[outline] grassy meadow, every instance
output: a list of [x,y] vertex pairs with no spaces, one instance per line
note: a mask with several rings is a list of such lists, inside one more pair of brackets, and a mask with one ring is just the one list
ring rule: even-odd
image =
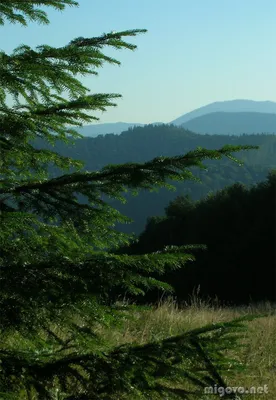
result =
[[[96,333],[101,337],[110,350],[114,347],[129,343],[140,345],[159,340],[172,336],[182,334],[192,329],[202,327],[209,324],[230,321],[238,317],[256,315],[260,317],[246,323],[247,328],[242,339],[246,345],[240,348],[238,353],[233,355],[246,366],[245,371],[232,373],[226,378],[227,386],[232,387],[242,387],[247,388],[268,386],[268,394],[248,394],[239,397],[243,399],[254,399],[275,400],[276,396],[276,305],[268,303],[232,308],[223,307],[217,302],[203,302],[195,296],[180,308],[173,299],[166,300],[155,307],[149,306],[132,306],[123,302],[118,304],[119,308],[125,309],[125,317],[115,328],[112,323],[108,326],[98,325],[95,329]],[[6,345],[11,349],[16,349],[20,342],[20,349],[31,350],[34,343],[19,335],[6,335]],[[139,397],[123,397],[116,397],[117,400],[139,400]],[[219,397],[208,395],[203,396],[198,399],[211,400]],[[27,400],[26,394],[23,389],[19,400]],[[62,333],[57,325],[53,329],[58,334]],[[82,322],[76,316],[76,323]],[[163,400],[170,400],[173,398],[167,397]],[[61,396],[53,397],[61,400]],[[37,399],[34,395],[33,400]]]
[[[125,320],[120,329],[115,330],[99,328],[99,333],[105,337],[112,345],[116,346],[127,343],[143,344],[173,335],[177,335],[189,330],[200,327],[212,323],[225,322],[246,315],[266,315],[247,323],[248,329],[244,336],[244,340],[247,345],[236,355],[246,366],[246,372],[237,373],[226,380],[229,387],[243,387],[247,388],[268,386],[268,394],[249,394],[241,396],[241,398],[258,400],[256,399],[275,400],[276,394],[276,306],[268,303],[232,308],[222,307],[215,303],[201,301],[195,297],[188,303],[179,308],[173,300],[166,301],[154,308],[142,308]],[[209,398],[215,399],[214,395]]]

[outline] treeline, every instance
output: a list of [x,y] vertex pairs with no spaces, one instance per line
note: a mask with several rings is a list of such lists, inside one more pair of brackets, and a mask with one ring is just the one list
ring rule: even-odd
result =
[[[251,187],[247,187],[238,183],[232,185],[199,201],[194,201],[188,196],[179,196],[166,207],[166,216],[149,218],[146,228],[140,236],[138,242],[127,248],[121,249],[121,253],[136,254],[143,254],[160,250],[169,245],[205,244],[208,250],[200,250],[195,253],[196,259],[185,268],[166,274],[164,280],[172,285],[175,289],[175,295],[179,301],[187,300],[194,291],[199,289],[199,294],[204,298],[217,298],[221,301],[230,304],[240,304],[252,301],[276,301],[276,171],[271,171],[265,181]],[[154,292],[142,301],[156,301],[160,293]]]
[[[244,161],[244,166],[240,166],[227,159],[220,161],[205,161],[209,171],[193,169],[193,172],[202,182],[189,181],[174,183],[177,191],[170,191],[163,189],[156,192],[141,191],[138,196],[134,197],[130,194],[126,194],[127,203],[123,204],[115,200],[105,199],[123,214],[133,219],[133,223],[125,225],[118,225],[117,228],[123,232],[139,234],[145,227],[147,218],[156,215],[164,216],[164,207],[178,195],[189,194],[193,200],[198,200],[206,196],[209,192],[218,190],[237,182],[248,185],[257,183],[264,180],[271,168],[276,168],[276,136],[263,134],[234,136],[216,135],[200,135],[172,125],[162,125],[158,126],[148,125],[144,127],[135,127],[119,135],[101,135],[95,138],[86,138],[79,140],[69,146],[60,143],[56,145],[56,151],[60,154],[84,161],[86,170],[92,171],[97,170],[108,164],[119,164],[127,162],[144,162],[158,156],[173,156],[187,153],[199,146],[208,149],[219,148],[226,144],[237,145],[259,145],[260,149],[247,152],[243,151],[237,154],[237,158]],[[51,168],[51,175],[59,175],[59,170]]]
[[96,170],[103,167],[107,164],[111,164],[131,162],[145,162],[157,156],[173,156],[183,154],[199,146],[208,149],[218,148],[226,144],[236,145],[234,144],[257,145],[263,146],[261,151],[239,152],[239,156],[246,161],[248,165],[264,163],[275,163],[276,143],[276,136],[272,134],[254,134],[250,135],[246,134],[238,136],[230,135],[221,135],[197,134],[180,127],[172,125],[145,125],[147,126],[130,128],[119,135],[112,134],[100,135],[94,138],[84,138],[80,140],[76,140],[69,146],[59,143],[56,146],[57,152],[66,155],[79,159],[84,161],[87,169],[92,170]]

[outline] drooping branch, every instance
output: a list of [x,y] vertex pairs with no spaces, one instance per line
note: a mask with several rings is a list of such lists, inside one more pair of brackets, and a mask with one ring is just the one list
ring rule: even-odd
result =
[[143,188],[155,184],[159,186],[163,185],[167,179],[180,179],[186,178],[195,179],[191,172],[184,169],[195,166],[205,168],[201,161],[204,159],[220,159],[225,156],[235,161],[241,163],[231,153],[240,150],[258,149],[258,146],[225,146],[217,150],[197,149],[182,156],[168,157],[158,157],[146,163],[131,163],[113,166],[113,165],[104,167],[101,171],[69,174],[42,182],[32,182],[8,188],[4,188],[0,189],[0,194],[11,193],[25,193],[36,190],[41,193],[50,190],[61,189],[69,186],[75,191],[81,188],[82,184],[93,183],[102,191],[104,191],[104,184],[111,181],[116,190],[122,190],[124,186],[139,188]]
[[[129,36],[134,36],[146,32],[145,28],[114,33],[103,34],[102,36],[93,38],[78,38],[72,41],[67,45],[59,48],[43,45],[34,50],[25,45],[20,46],[14,50],[13,55],[8,55],[4,52],[0,52],[1,65],[0,68],[0,81],[1,85],[0,94],[0,104],[5,105],[6,92],[11,94],[14,97],[17,108],[20,104],[18,98],[19,93],[27,103],[32,106],[39,101],[39,97],[47,104],[59,99],[54,94],[61,94],[67,92],[70,98],[74,100],[79,96],[84,97],[89,90],[77,79],[76,75],[82,75],[97,74],[96,68],[101,67],[104,62],[115,64],[120,64],[120,62],[114,58],[105,55],[101,50],[102,47],[107,46],[117,49],[124,49],[135,50],[137,46],[123,40],[122,37]],[[60,97],[59,102],[65,101],[65,98]]]

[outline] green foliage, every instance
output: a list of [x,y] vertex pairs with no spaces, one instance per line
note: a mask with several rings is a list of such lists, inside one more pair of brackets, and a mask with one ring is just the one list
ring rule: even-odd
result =
[[[244,323],[253,318],[245,317],[226,323],[213,324],[205,327],[192,330],[184,334],[144,345],[126,345],[107,351],[102,350],[93,343],[93,352],[88,348],[92,344],[88,337],[87,332],[83,331],[82,354],[70,339],[57,341],[58,336],[49,331],[48,341],[42,338],[32,338],[40,347],[35,350],[32,345],[23,351],[19,352],[14,343],[4,350],[0,350],[3,368],[0,382],[8,398],[16,398],[13,393],[30,394],[39,393],[42,399],[64,398],[69,399],[111,399],[126,398],[139,399],[164,399],[164,395],[177,399],[196,399],[204,393],[204,388],[217,384],[222,387],[226,387],[226,383],[220,374],[224,373],[229,374],[233,369],[241,370],[242,366],[229,355],[225,356],[220,355],[226,348],[239,349],[239,343],[245,330]],[[233,395],[225,398],[236,398]],[[68,393],[73,393],[68,398]]]
[[76,6],[79,4],[73,0],[42,0],[38,1],[34,0],[29,0],[27,1],[1,1],[0,8],[0,24],[3,25],[6,19],[11,23],[20,23],[25,26],[27,25],[27,19],[41,23],[49,23],[46,12],[36,7],[38,6],[44,6],[53,7],[58,10],[63,10],[66,5],[72,6]]
[[[226,157],[236,162],[233,153],[240,150],[249,150],[257,146],[225,146],[217,150],[197,149],[176,157],[159,157],[145,163],[131,163],[120,165],[109,165],[96,172],[80,171],[82,165],[49,150],[38,150],[31,142],[39,137],[51,143],[78,136],[70,126],[96,119],[89,111],[106,110],[118,96],[113,94],[90,94],[77,78],[78,74],[92,74],[104,63],[119,63],[100,52],[103,47],[135,49],[135,45],[124,42],[124,36],[135,36],[145,30],[132,30],[107,34],[94,38],[77,38],[61,49],[42,45],[35,50],[23,45],[10,55],[1,51],[0,134],[1,156],[0,173],[1,239],[0,262],[1,273],[0,280],[1,334],[0,349],[1,365],[0,390],[2,398],[41,399],[113,399],[135,392],[145,396],[149,391],[160,395],[171,390],[175,398],[189,398],[185,388],[165,387],[181,376],[181,385],[188,381],[200,387],[207,382],[225,385],[221,375],[224,363],[220,351],[235,345],[226,337],[241,326],[235,322],[219,326],[213,326],[178,337],[140,347],[112,348],[103,345],[96,331],[96,325],[116,323],[124,313],[113,304],[110,294],[115,289],[138,296],[153,288],[171,290],[170,286],[153,277],[154,273],[162,276],[167,269],[178,269],[195,258],[186,252],[192,248],[179,248],[169,247],[161,252],[139,256],[118,255],[113,252],[121,243],[126,244],[130,239],[114,230],[114,223],[128,220],[102,199],[102,194],[120,199],[122,192],[170,186],[168,180],[195,179],[189,168],[194,167],[204,168],[203,160],[217,160]],[[0,2],[1,19],[26,24],[26,19],[47,22],[46,15],[35,6],[50,6],[63,9],[65,5],[77,5],[72,1],[47,1]],[[80,170],[50,179],[47,174],[48,164],[69,169],[76,167]],[[6,101],[6,95],[12,95],[13,103],[9,106]],[[188,364],[192,356],[196,365]],[[180,369],[183,362],[187,371]]]
[[165,210],[167,216],[170,217],[183,217],[189,213],[189,212],[195,208],[195,203],[194,203],[189,195],[185,195],[187,196],[177,196],[175,200],[168,205]]

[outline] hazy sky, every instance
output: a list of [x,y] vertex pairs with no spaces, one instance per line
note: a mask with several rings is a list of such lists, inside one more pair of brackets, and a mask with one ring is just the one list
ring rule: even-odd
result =
[[267,100],[276,101],[276,0],[106,0],[79,0],[79,8],[68,8],[62,13],[52,10],[48,12],[52,24],[45,26],[31,23],[27,29],[14,24],[1,27],[2,32],[1,49],[9,52],[20,44],[36,45],[47,44],[54,46],[62,46],[78,36],[89,37],[96,36],[112,31],[141,28],[148,28],[148,33],[129,40],[139,46],[135,52],[125,50],[116,52],[114,56],[122,62],[121,66],[113,66],[105,65],[99,72],[99,77],[92,76],[84,80],[92,92],[119,93],[123,94],[123,99],[118,101],[118,107],[109,109],[106,113],[100,114],[101,122],[168,122],[189,111],[215,101],[238,99]]

